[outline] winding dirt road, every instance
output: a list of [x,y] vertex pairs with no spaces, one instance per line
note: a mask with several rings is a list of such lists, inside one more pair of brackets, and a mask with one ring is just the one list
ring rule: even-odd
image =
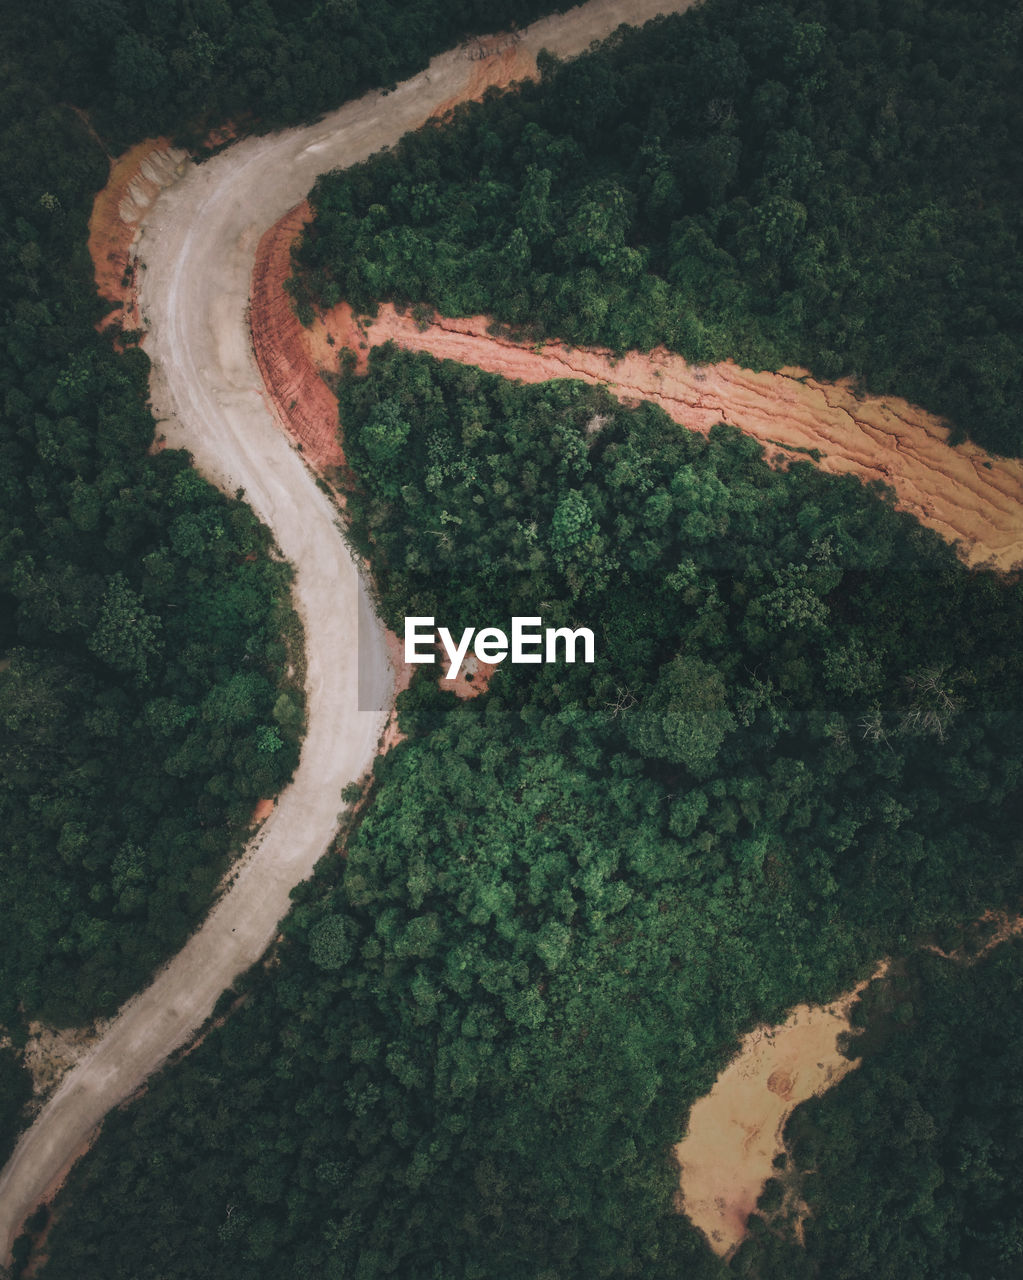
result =
[[[309,875],[335,834],[342,787],[368,768],[386,717],[392,681],[382,632],[336,524],[335,511],[280,430],[252,357],[247,311],[254,255],[262,234],[305,195],[320,172],[358,162],[464,97],[476,96],[487,79],[463,47],[434,59],[427,70],[388,94],[373,91],[310,127],[243,141],[201,166],[184,163],[182,176],[155,199],[141,223],[139,301],[152,368],[153,407],[168,444],[190,449],[201,472],[230,493],[241,487],[257,515],[271,527],[282,552],[296,567],[295,599],[306,629],[309,727],[296,777],[232,874],[232,882],[198,932],[146,990],[128,1002],[88,1055],[72,1069],[21,1140],[0,1176],[0,1256],[6,1259],[21,1224],[87,1146],[107,1111],[132,1094],[206,1020],[223,988],[264,953],[288,907],[291,888]],[[500,58],[505,74],[528,75],[541,48],[570,57],[624,22],[641,23],[658,13],[687,9],[693,0],[595,0],[579,9],[535,24]]]

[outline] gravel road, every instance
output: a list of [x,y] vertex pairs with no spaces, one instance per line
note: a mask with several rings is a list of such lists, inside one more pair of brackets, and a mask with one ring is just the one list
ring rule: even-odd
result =
[[[290,889],[310,874],[336,832],[342,787],[369,768],[385,719],[393,682],[381,631],[356,568],[338,532],[335,512],[281,431],[267,401],[251,350],[247,311],[254,254],[261,234],[303,198],[320,172],[361,161],[422,123],[437,107],[464,93],[474,64],[461,49],[437,57],[424,72],[387,93],[372,92],[311,126],[238,143],[203,165],[188,164],[180,180],[161,194],[142,223],[140,302],[153,369],[151,386],[154,411],[169,445],[189,448],[201,472],[230,493],[240,488],[258,516],[271,527],[281,551],[296,567],[295,598],[306,632],[308,731],[296,776],[244,855],[231,884],[196,934],[148,987],[125,1006],[90,1053],[73,1068],[28,1130],[0,1175],[0,1255],[5,1257],[25,1218],[81,1153],[108,1110],[131,1095],[204,1022],[224,988],[263,954],[288,908]],[[594,0],[583,6],[529,27],[519,48],[571,56],[625,22],[640,24],[656,14],[690,7],[684,0]]]

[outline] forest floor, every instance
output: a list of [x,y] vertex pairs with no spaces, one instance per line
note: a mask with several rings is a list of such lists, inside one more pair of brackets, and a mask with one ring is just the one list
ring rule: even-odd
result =
[[[308,726],[297,774],[246,850],[205,923],[148,987],[125,1006],[90,1051],[69,1071],[0,1173],[0,1262],[5,1262],[21,1225],[39,1202],[50,1199],[69,1162],[83,1152],[109,1110],[127,1097],[203,1024],[224,989],[265,952],[290,904],[290,889],[307,876],[334,839],[344,785],[363,776],[378,746],[394,682],[384,638],[359,569],[338,534],[336,510],[280,429],[253,356],[248,316],[250,282],[259,239],[308,192],[319,172],[359,162],[462,98],[482,91],[481,62],[493,61],[499,78],[507,78],[512,60],[497,48],[481,59],[478,45],[464,45],[432,60],[428,69],[390,92],[373,91],[308,127],[244,139],[199,166],[169,154],[170,166],[146,167],[146,148],[125,162],[91,236],[103,293],[129,300],[132,274],[149,357],[154,414],[168,446],[189,448],[201,472],[229,493],[241,489],[258,517],[271,527],[281,552],[295,566],[294,597],[306,631]],[[593,0],[588,4],[534,24],[514,39],[515,59],[533,58],[544,46],[561,57],[573,56],[626,21],[641,23],[658,13],[688,8],[691,0]]]

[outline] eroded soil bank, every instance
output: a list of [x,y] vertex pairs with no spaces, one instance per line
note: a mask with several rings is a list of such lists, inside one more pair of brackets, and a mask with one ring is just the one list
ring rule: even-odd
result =
[[306,353],[300,325],[283,286],[290,273],[290,251],[292,242],[311,216],[308,204],[303,202],[268,230],[259,241],[252,278],[250,316],[254,353],[267,391],[284,425],[308,463],[325,475],[344,464],[344,454],[339,442],[337,402]]
[[135,273],[139,223],[160,192],[180,176],[188,153],[172,147],[167,138],[146,139],[127,151],[113,163],[107,185],[96,195],[89,221],[88,248],[92,259],[98,294],[112,303],[119,304],[104,319],[101,328],[118,322],[123,330],[135,330],[142,326],[137,304]]
[[617,360],[607,350],[572,348],[558,341],[531,346],[489,334],[487,317],[440,318],[422,329],[409,313],[400,314],[390,305],[382,305],[376,318],[355,326],[349,309],[343,304],[322,318],[304,340],[308,351],[327,369],[337,369],[340,348],[349,343],[364,362],[367,348],[391,340],[405,349],[422,351],[531,383],[566,377],[606,386],[623,403],[652,399],[676,422],[703,433],[724,420],[766,445],[767,458],[804,459],[808,450],[820,450],[820,469],[833,474],[852,473],[864,481],[880,480],[895,489],[898,506],[955,545],[966,564],[1006,571],[1023,565],[1023,461],[992,456],[973,444],[950,446],[948,429],[938,418],[895,397],[859,397],[848,382],[821,384],[800,368],[758,374],[729,362],[697,367],[661,347],[648,354],[632,352]]

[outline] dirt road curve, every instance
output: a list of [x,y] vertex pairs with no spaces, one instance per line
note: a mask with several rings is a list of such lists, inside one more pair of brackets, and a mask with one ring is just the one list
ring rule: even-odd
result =
[[[265,400],[251,351],[246,311],[253,260],[260,235],[303,197],[321,171],[361,161],[447,105],[478,90],[480,64],[460,49],[435,58],[427,70],[387,95],[372,92],[311,127],[242,142],[202,166],[187,165],[183,178],[160,194],[142,222],[140,300],[148,353],[154,362],[153,405],[169,444],[190,448],[202,472],[230,492],[242,487],[258,516],[272,527],[282,552],[296,567],[296,599],[306,627],[309,727],[298,773],[252,845],[232,886],[191,941],[145,991],[128,1003],[89,1055],[72,1070],[17,1147],[0,1177],[0,1256],[6,1257],[25,1217],[56,1183],[110,1108],[131,1094],[204,1021],[225,985],[263,954],[289,904],[289,890],[309,874],[335,832],[341,789],[369,765],[382,725],[392,682],[383,640],[328,503],[280,431]],[[625,22],[640,23],[658,13],[689,8],[689,0],[597,0],[532,26],[516,46],[518,65],[544,47],[566,57]],[[375,709],[360,712],[356,650],[359,612],[363,614],[362,704]]]

